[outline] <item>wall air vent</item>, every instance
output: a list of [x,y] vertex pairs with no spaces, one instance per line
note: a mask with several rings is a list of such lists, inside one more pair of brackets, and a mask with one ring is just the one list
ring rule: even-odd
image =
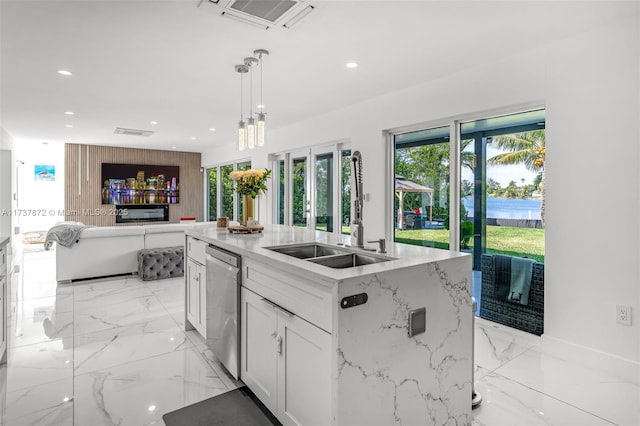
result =
[[301,0],[208,0],[222,9],[221,15],[266,29],[275,26],[290,28],[308,14],[315,8]]
[[120,128],[116,128],[114,132],[114,134],[118,134],[132,136],[143,136],[147,137],[153,134],[154,132],[155,131],[141,130],[134,129]]

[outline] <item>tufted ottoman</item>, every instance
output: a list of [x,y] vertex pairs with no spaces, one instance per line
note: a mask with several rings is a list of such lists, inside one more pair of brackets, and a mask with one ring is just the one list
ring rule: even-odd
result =
[[143,281],[154,280],[183,276],[183,265],[184,249],[180,246],[172,247],[148,249],[142,249],[137,252],[138,262],[138,272],[139,276]]

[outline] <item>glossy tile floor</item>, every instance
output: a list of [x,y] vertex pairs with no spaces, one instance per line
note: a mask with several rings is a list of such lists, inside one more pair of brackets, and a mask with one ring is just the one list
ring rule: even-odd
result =
[[[0,425],[74,425],[78,426],[111,425],[163,425],[162,414],[224,392],[238,386],[221,371],[197,333],[184,331],[184,296],[181,278],[147,282],[132,277],[57,286],[55,280],[54,252],[25,253],[23,268],[23,285],[18,288],[17,311],[10,324],[9,363],[0,368]],[[640,425],[640,383],[636,380],[622,380],[571,360],[554,358],[543,351],[538,337],[476,318],[475,361],[476,390],[482,394],[483,402],[474,412],[474,426],[493,425],[630,425]]]

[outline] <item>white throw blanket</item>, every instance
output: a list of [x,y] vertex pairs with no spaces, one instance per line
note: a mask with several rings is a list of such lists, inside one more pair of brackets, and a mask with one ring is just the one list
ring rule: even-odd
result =
[[54,242],[65,247],[71,247],[79,241],[80,235],[85,228],[92,227],[92,225],[76,224],[61,224],[51,227],[47,233],[44,245],[45,250],[49,250]]

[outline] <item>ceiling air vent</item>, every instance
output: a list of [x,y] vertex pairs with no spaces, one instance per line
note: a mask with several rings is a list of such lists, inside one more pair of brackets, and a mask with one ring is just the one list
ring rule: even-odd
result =
[[281,26],[286,28],[290,28],[311,12],[315,8],[301,0],[208,0],[222,8],[222,15],[231,18],[266,29],[275,26]]
[[132,136],[143,136],[147,137],[153,134],[154,132],[155,131],[141,130],[134,129],[120,128],[116,128],[114,132],[114,134],[118,134]]

